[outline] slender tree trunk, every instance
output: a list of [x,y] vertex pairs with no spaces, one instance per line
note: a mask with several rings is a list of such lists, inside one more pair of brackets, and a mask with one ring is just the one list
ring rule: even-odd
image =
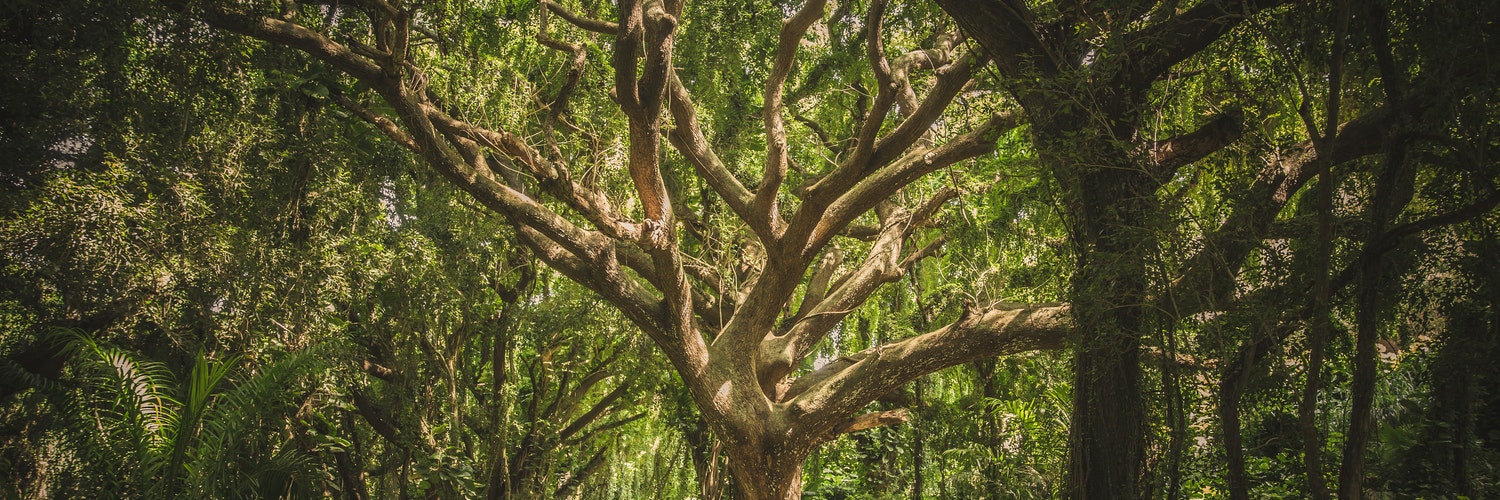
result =
[[[1168,451],[1167,481],[1166,500],[1176,500],[1180,498],[1182,457],[1185,451],[1187,434],[1187,426],[1178,365],[1169,362],[1162,365],[1162,375],[1167,404],[1167,418],[1170,429],[1170,435]],[[1176,356],[1178,351],[1175,339],[1176,330],[1169,324],[1165,331],[1167,353],[1169,357]]]
[[1405,147],[1397,143],[1388,154],[1386,169],[1376,187],[1376,194],[1372,203],[1371,226],[1365,247],[1366,251],[1360,263],[1356,338],[1352,387],[1352,404],[1349,427],[1344,449],[1339,491],[1340,498],[1348,500],[1362,498],[1365,458],[1365,453],[1374,425],[1372,411],[1377,372],[1378,355],[1376,345],[1379,334],[1381,281],[1384,275],[1380,255],[1372,250],[1377,247],[1385,229],[1393,217],[1410,199],[1411,172],[1404,168]]
[[510,465],[508,451],[508,405],[504,389],[508,383],[508,367],[507,362],[510,345],[511,335],[507,326],[513,313],[511,304],[507,304],[502,310],[502,326],[496,331],[491,354],[492,378],[492,417],[495,433],[491,445],[491,463],[488,480],[487,497],[491,500],[509,498],[510,485],[508,472]]
[[1339,491],[1340,499],[1351,500],[1362,498],[1365,458],[1365,453],[1374,425],[1372,411],[1377,372],[1378,355],[1376,345],[1381,314],[1380,305],[1383,272],[1381,255],[1373,250],[1378,247],[1388,224],[1410,200],[1413,170],[1405,168],[1405,147],[1399,138],[1393,138],[1386,155],[1386,165],[1376,186],[1376,192],[1371,203],[1371,220],[1363,257],[1360,263],[1356,337],[1353,374],[1350,422],[1344,449]]
[[1232,500],[1248,500],[1248,482],[1246,474],[1239,405],[1253,360],[1248,356],[1241,356],[1238,363],[1226,368],[1220,379],[1218,411],[1221,423],[1221,431],[1226,454],[1227,468],[1227,488]]
[[1473,366],[1477,361],[1475,336],[1482,334],[1484,324],[1466,311],[1449,316],[1448,330],[1433,366],[1433,419],[1442,423],[1431,436],[1433,443],[1448,447],[1440,455],[1440,463],[1448,469],[1448,483],[1450,491],[1468,497],[1474,497],[1474,489],[1469,477],[1469,458],[1474,426],[1473,412],[1475,381]]
[[[925,446],[922,426],[913,424],[913,454],[912,461],[914,474],[912,488],[912,499],[917,500],[923,499],[924,481],[923,470],[925,466]],[[914,383],[915,405],[919,407],[923,405],[925,383],[923,379],[919,379]]]
[[1373,424],[1372,406],[1376,379],[1377,359],[1376,343],[1378,320],[1378,282],[1380,275],[1379,266],[1377,262],[1365,264],[1361,273],[1363,285],[1359,295],[1360,308],[1356,338],[1352,387],[1352,406],[1348,433],[1343,452],[1343,465],[1340,476],[1339,497],[1346,500],[1357,500],[1363,497],[1363,484],[1365,454]]
[[[1405,126],[1399,117],[1387,139],[1384,168],[1377,182],[1371,204],[1369,225],[1364,252],[1360,264],[1356,338],[1350,422],[1344,449],[1339,491],[1340,499],[1351,500],[1361,498],[1363,494],[1365,452],[1373,426],[1372,410],[1377,364],[1376,342],[1378,334],[1381,279],[1383,275],[1379,254],[1374,251],[1388,224],[1410,200],[1413,170],[1405,168],[1406,145],[1403,137]],[[1403,84],[1391,50],[1388,25],[1383,8],[1376,2],[1366,2],[1366,23],[1386,94],[1387,105],[1392,109],[1403,109]]]
[[1332,230],[1334,181],[1330,171],[1320,174],[1317,189],[1318,230],[1314,259],[1313,317],[1307,331],[1309,355],[1305,384],[1299,406],[1299,426],[1303,444],[1303,458],[1305,477],[1309,493],[1316,500],[1328,500],[1330,493],[1324,479],[1321,461],[1322,440],[1318,430],[1316,417],[1318,394],[1322,383],[1321,372],[1324,361],[1324,348],[1331,326],[1330,310],[1331,306],[1330,273],[1332,246]]

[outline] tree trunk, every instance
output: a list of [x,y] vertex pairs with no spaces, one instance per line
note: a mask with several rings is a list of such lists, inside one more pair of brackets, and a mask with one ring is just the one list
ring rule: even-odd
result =
[[[1139,355],[1146,298],[1145,265],[1150,236],[1145,226],[1154,196],[1127,163],[1121,167],[1093,169],[1081,175],[1075,194],[1079,263],[1072,290],[1078,343],[1074,351],[1074,404],[1070,436],[1069,497],[1077,499],[1118,498],[1139,498],[1145,451],[1143,405],[1141,400]],[[1090,161],[1091,165],[1109,165],[1114,163]]]
[[1472,368],[1481,358],[1475,354],[1481,351],[1476,337],[1483,335],[1484,322],[1470,311],[1462,311],[1449,317],[1448,330],[1432,367],[1433,419],[1442,425],[1436,426],[1430,440],[1438,446],[1444,446],[1448,449],[1438,453],[1438,464],[1448,469],[1448,491],[1471,498],[1475,493],[1469,477],[1469,459],[1474,430],[1475,377]]
[[1359,307],[1351,394],[1352,404],[1348,434],[1343,453],[1343,463],[1340,475],[1339,498],[1346,500],[1357,500],[1363,497],[1363,487],[1365,452],[1374,423],[1372,414],[1377,365],[1376,343],[1378,320],[1378,282],[1380,275],[1378,262],[1365,263],[1361,273],[1363,289],[1359,292]]
[[807,454],[760,450],[750,447],[738,447],[726,446],[728,462],[738,500],[796,500],[801,498],[802,490],[802,469]]
[[1381,174],[1371,206],[1370,224],[1359,269],[1359,289],[1357,299],[1354,365],[1351,393],[1352,407],[1340,474],[1339,497],[1346,500],[1362,499],[1365,458],[1365,452],[1374,426],[1372,410],[1377,374],[1378,354],[1376,348],[1381,314],[1379,310],[1383,275],[1381,253],[1377,251],[1389,223],[1410,201],[1414,170],[1405,168],[1406,147],[1400,139],[1392,139],[1386,154],[1385,169]]
[[1256,342],[1244,346],[1240,349],[1234,363],[1226,366],[1221,374],[1218,409],[1227,462],[1227,487],[1231,500],[1249,500],[1249,489],[1244,456],[1240,410],[1240,404],[1244,391],[1247,386],[1259,353],[1262,342]]
[[1138,340],[1124,328],[1084,328],[1083,339],[1075,355],[1075,390],[1070,439],[1070,497],[1076,499],[1113,498],[1136,498],[1144,448],[1141,432],[1143,422],[1139,394]]
[[[1189,430],[1187,426],[1185,404],[1179,371],[1180,367],[1174,363],[1169,362],[1161,364],[1163,384],[1166,393],[1167,409],[1167,418],[1170,431],[1166,485],[1166,500],[1176,500],[1180,498],[1181,488],[1181,469]],[[1175,328],[1169,325],[1165,330],[1165,344],[1169,357],[1175,357],[1178,352]]]
[[1333,250],[1332,241],[1333,197],[1335,180],[1330,171],[1326,171],[1319,175],[1317,190],[1318,229],[1314,260],[1313,317],[1307,331],[1309,355],[1305,385],[1299,407],[1299,425],[1303,443],[1303,457],[1305,477],[1310,496],[1316,500],[1326,500],[1331,496],[1323,476],[1321,453],[1323,442],[1317,427],[1316,411],[1318,395],[1321,385],[1321,371],[1324,360],[1324,349],[1331,327],[1331,304],[1330,271]]
[[[1340,472],[1339,497],[1347,500],[1362,498],[1365,452],[1373,427],[1372,408],[1377,372],[1377,355],[1375,345],[1378,334],[1381,279],[1384,274],[1379,252],[1375,250],[1387,226],[1411,200],[1414,169],[1405,169],[1406,141],[1404,137],[1406,126],[1398,114],[1397,119],[1386,141],[1385,164],[1375,187],[1375,192],[1370,205],[1370,220],[1364,251],[1360,263],[1356,338],[1350,422],[1343,454],[1343,467]],[[1375,2],[1368,2],[1366,21],[1386,96],[1387,105],[1392,109],[1403,109],[1401,74],[1394,61],[1384,10]]]

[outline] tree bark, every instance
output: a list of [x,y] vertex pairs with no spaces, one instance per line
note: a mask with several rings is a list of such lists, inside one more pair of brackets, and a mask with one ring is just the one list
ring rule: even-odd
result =
[[[1059,113],[1034,126],[1042,155],[1063,184],[1073,220],[1074,250],[1078,262],[1070,293],[1075,318],[1074,387],[1069,467],[1069,496],[1076,499],[1139,498],[1146,446],[1144,408],[1141,398],[1139,353],[1145,325],[1143,304],[1147,302],[1145,273],[1153,236],[1147,225],[1155,209],[1153,189],[1141,168],[1129,161],[1129,156],[1112,145],[1108,138],[1130,128],[1126,119],[1114,119],[1114,131],[1088,130],[1086,118]],[[1116,117],[1127,114],[1107,102],[1095,106]],[[1097,138],[1080,141],[1079,137]]]
[[[802,469],[807,453],[776,450],[760,450],[750,447],[725,446],[728,452],[728,464],[735,488],[736,494],[740,496],[740,500],[796,500],[801,498],[802,490]],[[811,452],[811,446],[807,446],[808,451]]]

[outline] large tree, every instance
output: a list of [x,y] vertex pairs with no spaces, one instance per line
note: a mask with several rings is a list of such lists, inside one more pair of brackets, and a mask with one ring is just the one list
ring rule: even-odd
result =
[[[879,87],[840,154],[792,178],[783,102],[788,75],[807,30],[824,16],[825,1],[802,4],[782,25],[763,95],[764,161],[753,189],[730,169],[703,130],[688,81],[674,65],[674,42],[687,22],[681,2],[622,2],[611,22],[587,18],[548,2],[547,8],[579,29],[600,33],[610,49],[611,86],[579,85],[589,49],[554,37],[543,20],[537,40],[571,55],[569,78],[527,125],[537,132],[504,129],[444,102],[428,75],[437,48],[417,43],[425,13],[412,6],[378,1],[320,7],[326,18],[364,27],[360,33],[338,35],[316,8],[295,6],[269,15],[210,4],[191,4],[184,7],[214,26],[305,51],[374,92],[390,110],[389,116],[359,104],[360,95],[343,95],[336,98],[513,225],[516,236],[546,264],[600,294],[656,342],[687,385],[702,416],[723,443],[737,487],[754,499],[798,496],[802,461],[819,445],[843,433],[904,420],[901,410],[858,415],[867,404],[921,375],[978,358],[1060,345],[1068,329],[1066,305],[979,305],[930,332],[847,356],[800,376],[792,376],[844,316],[941,244],[941,239],[912,249],[919,232],[958,192],[938,189],[924,196],[902,190],[925,175],[992,151],[999,136],[1017,126],[1015,114],[998,109],[958,134],[932,133],[939,120],[964,121],[948,108],[971,81],[980,58],[947,39],[914,56],[888,59],[882,45],[883,3],[871,8],[866,25],[868,56]],[[668,185],[664,142],[668,142],[730,210],[742,238],[744,269],[717,269],[700,263],[722,261],[714,252],[732,252],[690,234],[700,222],[681,189]],[[603,157],[596,165],[569,153],[557,138],[573,127],[564,111],[574,92],[607,92],[625,116],[625,155]],[[624,170],[634,186],[628,200],[582,178],[582,169]],[[836,238],[868,239],[864,253],[848,260]],[[916,97],[910,75],[925,68],[934,71],[933,83]],[[872,223],[856,224],[873,211]]]

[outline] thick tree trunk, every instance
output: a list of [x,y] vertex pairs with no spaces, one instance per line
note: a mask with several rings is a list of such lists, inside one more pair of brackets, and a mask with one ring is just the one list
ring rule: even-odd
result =
[[733,448],[729,447],[728,462],[738,500],[796,500],[801,498],[802,490],[802,469],[807,454],[759,450],[748,447]]
[[[1045,144],[1073,148],[1070,153],[1054,153],[1055,170],[1069,187],[1079,265],[1073,281],[1071,295],[1077,326],[1077,344],[1074,348],[1074,404],[1070,437],[1069,496],[1076,499],[1139,498],[1145,452],[1145,419],[1140,393],[1139,353],[1143,336],[1146,295],[1145,265],[1153,236],[1147,226],[1155,201],[1148,180],[1123,153],[1103,142],[1068,140],[1080,136],[1065,129]],[[1080,172],[1065,172],[1080,165],[1093,165]]]
[[1133,233],[1139,230],[1140,213],[1132,210],[1128,201],[1117,198],[1119,204],[1109,209],[1094,245],[1083,250],[1082,265],[1074,284],[1073,298],[1078,327],[1078,343],[1074,352],[1074,404],[1070,442],[1070,497],[1078,499],[1138,497],[1145,446],[1143,408],[1140,396],[1140,375],[1139,356],[1144,296],[1144,272],[1140,241]]
[[1070,439],[1070,497],[1076,499],[1115,498],[1136,498],[1144,448],[1141,432],[1143,423],[1139,390],[1138,339],[1127,329],[1096,323],[1099,329],[1084,327],[1084,334],[1075,355],[1075,390]]

